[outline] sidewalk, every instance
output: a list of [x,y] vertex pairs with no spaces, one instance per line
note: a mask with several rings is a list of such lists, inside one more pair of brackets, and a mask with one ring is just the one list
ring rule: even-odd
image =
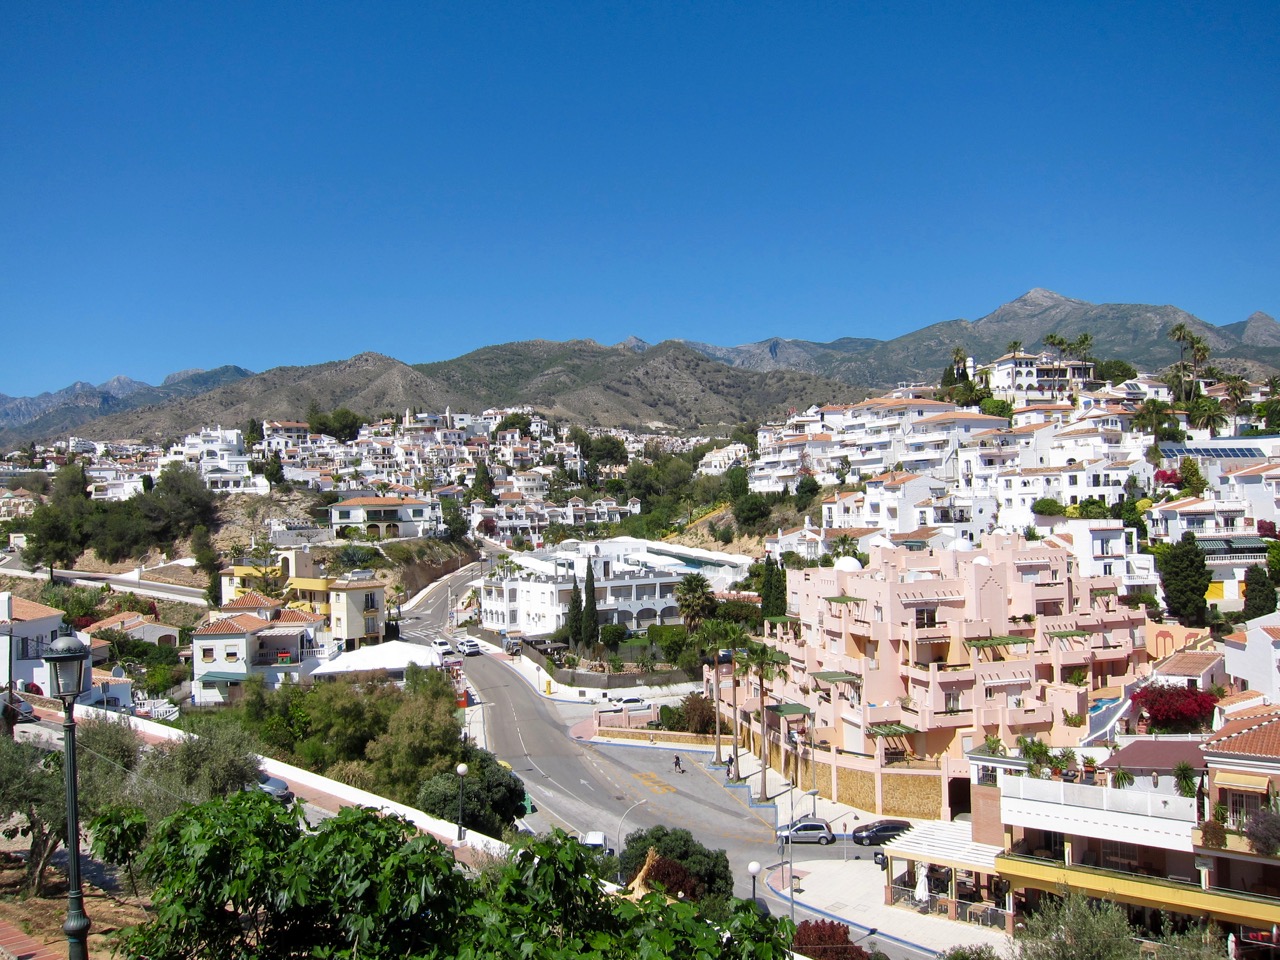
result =
[[6,921],[0,920],[0,957],[4,960],[61,960],[66,957],[67,949],[66,941],[62,939],[47,943],[27,935],[14,925]]

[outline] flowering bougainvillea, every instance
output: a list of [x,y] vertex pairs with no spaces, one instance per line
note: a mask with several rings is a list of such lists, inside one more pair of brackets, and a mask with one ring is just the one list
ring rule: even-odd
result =
[[1192,732],[1200,729],[1209,721],[1218,698],[1209,692],[1159,683],[1151,683],[1132,695],[1131,702],[1135,709],[1145,712],[1154,728],[1167,732]]

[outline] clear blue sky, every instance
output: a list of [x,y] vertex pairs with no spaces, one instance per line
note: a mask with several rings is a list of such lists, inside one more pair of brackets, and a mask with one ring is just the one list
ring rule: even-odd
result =
[[1280,6],[1258,3],[530,3],[9,3],[0,9],[0,328],[7,361],[0,370],[0,391],[14,397],[121,374],[155,383],[172,370],[235,363],[257,370],[381,351],[411,363],[450,358],[488,344],[528,338],[685,338],[732,345],[776,336],[889,338],[943,319],[979,317],[1037,285],[1088,301],[1173,303],[1216,325],[1240,321],[1256,309],[1279,315]]

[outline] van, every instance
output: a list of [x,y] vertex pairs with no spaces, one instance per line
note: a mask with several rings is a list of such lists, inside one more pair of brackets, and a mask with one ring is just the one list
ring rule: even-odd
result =
[[614,850],[608,847],[606,835],[601,831],[589,831],[580,835],[580,841],[582,845],[596,852],[609,856],[614,855]]

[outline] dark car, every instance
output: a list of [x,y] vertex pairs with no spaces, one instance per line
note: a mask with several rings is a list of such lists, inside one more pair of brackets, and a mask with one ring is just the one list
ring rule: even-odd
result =
[[284,780],[263,773],[259,773],[257,788],[269,794],[284,804],[291,804],[296,797]]
[[35,715],[32,705],[15,692],[7,691],[0,698],[0,708],[3,708],[11,724],[34,722],[38,719]]
[[854,843],[866,846],[879,845],[890,841],[913,828],[909,822],[901,820],[881,820],[856,828],[850,835]]

